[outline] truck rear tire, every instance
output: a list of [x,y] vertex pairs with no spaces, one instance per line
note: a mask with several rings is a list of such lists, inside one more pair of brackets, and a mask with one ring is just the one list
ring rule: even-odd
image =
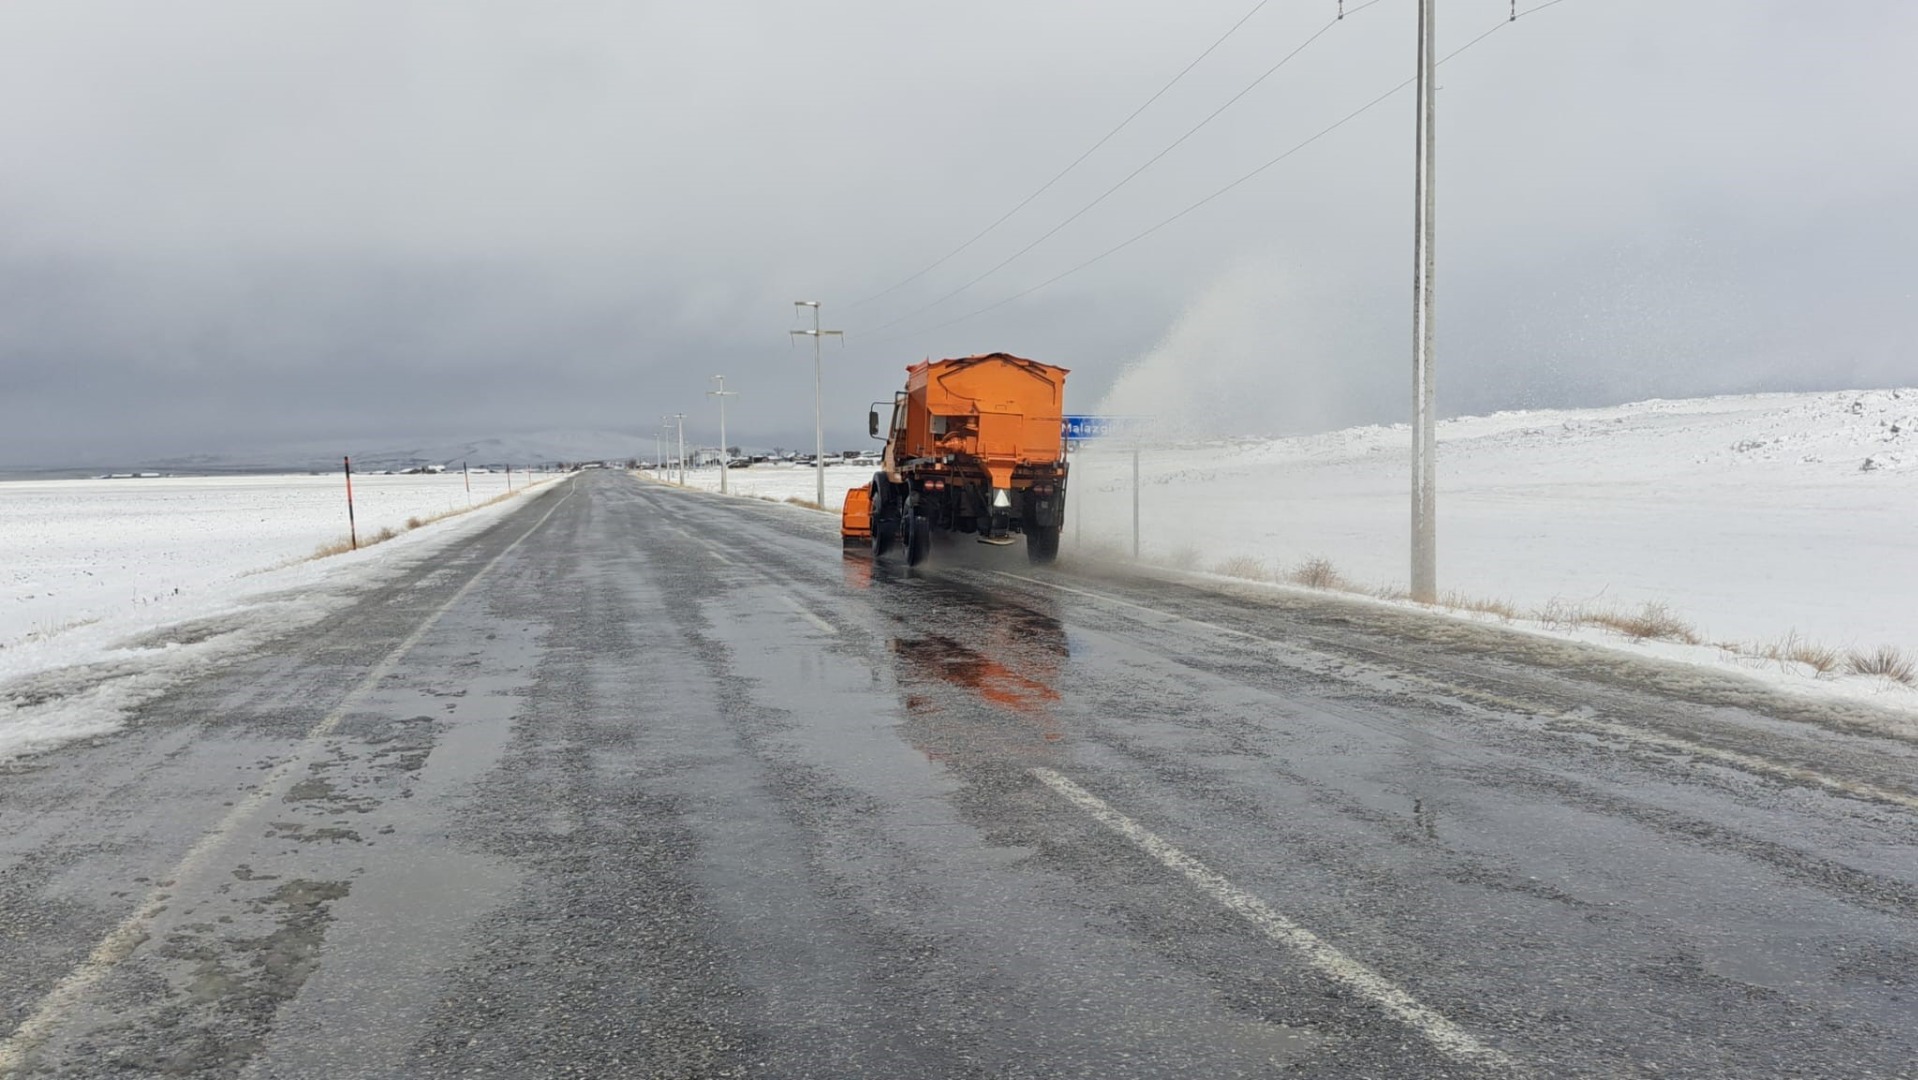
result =
[[907,565],[914,568],[924,562],[930,550],[930,525],[926,518],[915,512],[906,514],[905,520]]
[[1029,528],[1026,534],[1026,546],[1029,562],[1035,564],[1047,564],[1055,560],[1058,550],[1061,530],[1058,526]]
[[884,473],[877,473],[872,484],[872,549],[874,560],[879,559],[889,551],[898,537],[900,521],[899,511],[892,494],[891,486]]

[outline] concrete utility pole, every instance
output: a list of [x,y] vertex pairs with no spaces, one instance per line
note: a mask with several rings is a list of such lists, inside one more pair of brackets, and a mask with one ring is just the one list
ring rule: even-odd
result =
[[821,368],[820,341],[823,336],[843,335],[842,330],[820,330],[820,302],[803,300],[794,302],[796,307],[811,307],[813,315],[814,327],[810,330],[791,330],[791,335],[812,337],[815,345],[815,434],[816,504],[824,508],[824,477]]
[[723,374],[711,376],[718,384],[718,389],[706,393],[718,399],[720,414],[720,466],[721,470],[720,481],[720,491],[723,495],[728,492],[728,460],[730,455],[727,443],[725,415],[725,398],[731,396],[737,396],[737,392],[725,390]]
[[670,419],[675,423],[677,432],[677,464],[678,482],[681,487],[686,486],[686,467],[683,430],[683,421],[686,414],[671,414],[664,419]]
[[1436,472],[1435,399],[1433,374],[1434,180],[1434,0],[1419,0],[1415,198],[1415,244],[1411,536],[1410,590],[1413,601],[1430,604],[1437,601],[1436,564]]
[[653,470],[656,476],[664,472],[664,467],[662,439],[663,428],[656,428],[655,437],[655,455],[653,465]]

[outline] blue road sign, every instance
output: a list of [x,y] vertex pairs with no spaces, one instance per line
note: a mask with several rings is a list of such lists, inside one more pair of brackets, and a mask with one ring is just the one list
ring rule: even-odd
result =
[[1064,426],[1064,437],[1069,440],[1077,441],[1102,437],[1116,433],[1122,422],[1122,418],[1085,415],[1068,415],[1063,418]]

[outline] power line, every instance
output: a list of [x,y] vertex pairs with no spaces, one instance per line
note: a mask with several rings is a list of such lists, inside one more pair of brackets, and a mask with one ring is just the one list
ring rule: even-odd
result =
[[1344,17],[1374,5],[1381,0],[1367,0],[1360,5],[1330,21],[1234,95],[1126,176],[1033,241],[967,282],[931,301],[874,328],[869,332],[879,332],[932,309],[965,292],[1029,252],[1090,211],[1170,153],[1251,92],[1342,21]]
[[848,305],[854,308],[887,295],[921,277],[968,249],[1049,189],[1109,141],[1167,92],[1271,1],[1259,0],[1239,20],[1142,104],[1054,176],[971,238],[925,267],[875,294]]
[[[888,336],[871,343],[880,344],[902,339],[912,333],[928,333],[964,322],[1011,303],[1081,271],[1143,240],[1254,178],[1374,108],[1416,82],[1416,77],[1404,81],[1280,154],[1181,210],[1114,246],[1033,286],[955,318],[915,331]],[[1437,64],[1443,65],[1522,17],[1555,5],[1565,0],[1545,0],[1499,23],[1446,55]]]

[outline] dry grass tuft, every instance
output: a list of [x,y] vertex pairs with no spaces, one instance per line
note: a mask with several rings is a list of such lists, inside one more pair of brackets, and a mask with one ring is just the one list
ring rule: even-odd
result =
[[1638,640],[1656,639],[1696,645],[1702,643],[1694,627],[1672,612],[1668,606],[1660,602],[1648,602],[1637,612],[1591,607],[1555,598],[1532,614],[1532,618],[1551,629],[1558,630],[1586,627],[1604,628]]
[[319,559],[339,555],[354,550],[353,541],[348,537],[342,537],[334,541],[317,547],[311,557],[313,559]]
[[1349,590],[1351,586],[1336,569],[1328,559],[1321,557],[1311,557],[1285,573],[1285,581],[1310,588],[1332,590]]
[[1906,685],[1918,684],[1918,661],[1899,648],[1889,645],[1882,645],[1871,651],[1852,650],[1846,655],[1845,664],[1848,671],[1856,675],[1874,675],[1881,676]]
[[813,510],[824,510],[824,507],[819,503],[815,501],[795,496],[793,497],[787,497],[784,501],[785,503]]
[[1394,585],[1381,585],[1363,591],[1367,594],[1382,600],[1395,601],[1408,601],[1412,598],[1408,589]]
[[1249,556],[1233,556],[1222,561],[1215,566],[1214,572],[1221,575],[1262,582],[1272,580],[1265,562]]
[[1700,640],[1694,628],[1670,610],[1668,606],[1660,602],[1648,602],[1636,613],[1617,610],[1609,610],[1587,613],[1590,624],[1608,628],[1632,638],[1641,640],[1652,639],[1672,641],[1688,644],[1698,644]]
[[1512,621],[1520,617],[1520,613],[1514,605],[1507,600],[1478,598],[1454,591],[1446,594],[1440,601],[1440,606],[1448,609],[1481,613],[1496,616],[1505,621]]
[[[1794,630],[1779,641],[1768,644],[1757,650],[1757,655],[1784,665],[1793,663],[1807,665],[1820,675],[1828,674],[1838,669],[1845,658],[1838,649],[1801,639]],[[1720,646],[1729,650],[1748,654],[1752,650],[1740,649],[1735,646]]]
[[1532,618],[1551,629],[1561,630],[1590,624],[1589,612],[1581,606],[1555,597],[1533,613]]
[[[519,489],[500,493],[470,506],[451,509],[430,515],[408,517],[402,529],[386,526],[361,538],[358,545],[362,548],[393,539],[405,532],[417,529],[522,495],[532,489],[531,485]],[[356,550],[349,535],[319,546],[308,559],[313,560],[335,556]]]

